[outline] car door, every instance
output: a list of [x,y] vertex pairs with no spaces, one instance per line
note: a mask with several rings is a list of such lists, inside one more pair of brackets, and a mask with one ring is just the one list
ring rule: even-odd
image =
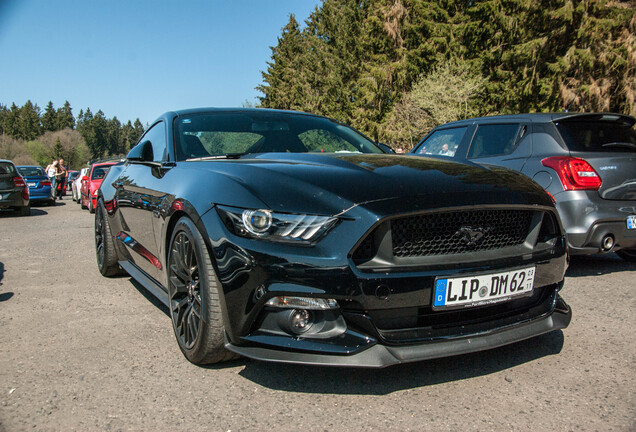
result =
[[489,164],[506,167],[520,172],[532,152],[531,129],[532,125],[529,120],[520,119],[514,121],[491,123],[479,123],[474,133],[468,151],[467,158],[473,162],[483,164]]
[[[163,182],[163,170],[148,164],[138,163],[128,163],[124,171],[115,183],[117,200],[121,217],[121,222],[125,232],[118,234],[117,239],[125,245],[129,252],[133,263],[158,282],[163,283],[162,276],[165,264],[165,259],[159,255],[160,248],[157,239],[161,225],[157,222],[160,216],[161,204],[165,196]],[[160,121],[152,126],[141,139],[139,145],[143,145],[150,141],[152,148],[152,161],[161,163],[167,160],[167,153],[166,127],[164,122]]]

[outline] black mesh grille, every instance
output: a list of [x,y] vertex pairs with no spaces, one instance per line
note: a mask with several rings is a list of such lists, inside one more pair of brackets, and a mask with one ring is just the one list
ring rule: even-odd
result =
[[406,217],[392,220],[391,227],[394,257],[410,257],[467,253],[475,251],[492,250],[520,244],[524,242],[529,230],[533,214],[531,210],[469,210],[463,211],[430,214]]

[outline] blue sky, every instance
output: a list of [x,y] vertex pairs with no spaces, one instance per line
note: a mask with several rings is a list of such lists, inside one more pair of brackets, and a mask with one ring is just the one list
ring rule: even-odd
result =
[[274,46],[292,12],[302,24],[321,0],[213,0],[208,1],[128,0],[97,1],[93,0],[0,0],[0,103],[22,105],[29,99],[43,109],[50,99],[57,108],[69,100],[76,117],[81,108],[101,109],[108,118],[116,116],[123,122],[139,117],[144,124],[168,110],[206,106],[230,107],[239,106],[246,100],[254,103],[260,94],[254,87],[262,83],[261,71],[265,70],[272,54],[269,46]]

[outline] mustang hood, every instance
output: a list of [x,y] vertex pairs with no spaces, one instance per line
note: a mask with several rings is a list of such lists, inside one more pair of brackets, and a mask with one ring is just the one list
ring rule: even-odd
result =
[[447,196],[449,205],[494,204],[523,204],[540,202],[545,205],[552,205],[545,192],[529,178],[505,169],[431,158],[399,155],[282,153],[268,153],[229,161],[201,161],[209,170],[232,178],[275,211],[298,212],[316,214],[343,214],[355,206],[373,203],[376,208],[379,202],[393,200],[412,211],[443,206]]

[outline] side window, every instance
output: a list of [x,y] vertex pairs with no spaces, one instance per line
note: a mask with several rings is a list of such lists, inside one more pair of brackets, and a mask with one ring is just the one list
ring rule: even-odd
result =
[[141,141],[149,140],[152,144],[153,154],[153,161],[160,162],[167,160],[168,155],[167,153],[166,132],[166,128],[163,120],[153,126],[143,137]]
[[[518,144],[517,135],[520,128],[519,124],[516,123],[512,124],[488,124],[478,126],[469,150],[468,158],[476,158],[511,154],[516,148]],[[521,133],[525,133],[526,127],[521,128]]]
[[438,130],[432,133],[419,147],[414,154],[442,155],[445,156],[453,157],[468,127],[464,126],[455,128]]

